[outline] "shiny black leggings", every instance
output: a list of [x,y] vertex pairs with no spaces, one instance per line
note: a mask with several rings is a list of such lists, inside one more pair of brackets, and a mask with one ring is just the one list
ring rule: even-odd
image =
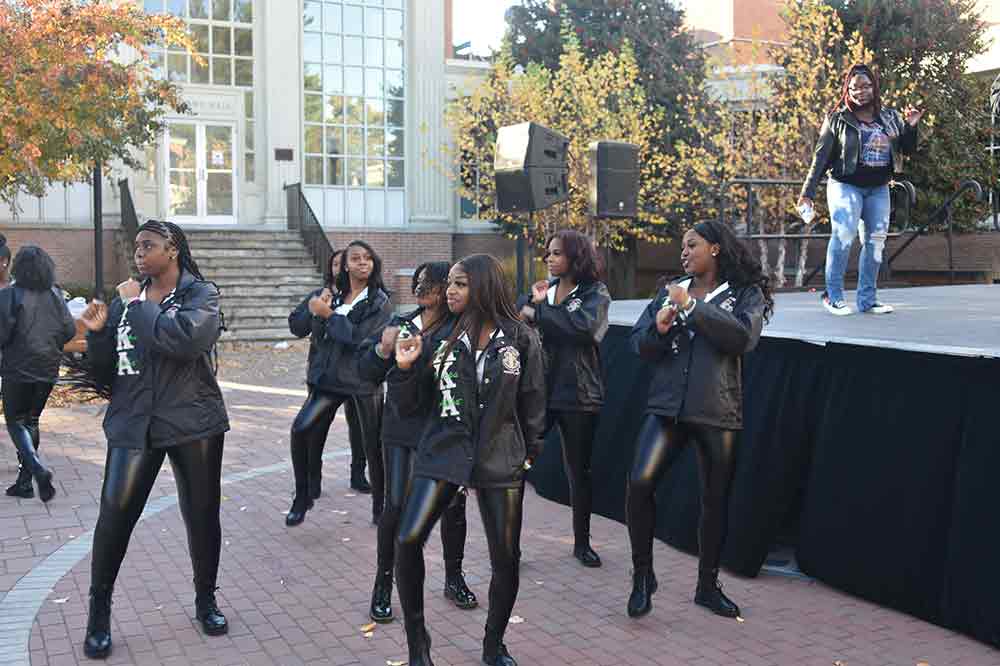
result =
[[592,510],[592,482],[591,461],[593,444],[597,422],[597,414],[585,412],[549,411],[547,415],[547,430],[555,426],[560,430],[564,468],[569,482],[573,514],[573,526],[576,545],[581,546],[589,544],[591,514]]
[[379,411],[376,401],[370,397],[354,397],[311,389],[307,398],[292,424],[291,433],[291,456],[295,480],[295,497],[308,497],[309,479],[310,470],[320,467],[320,460],[311,460],[309,455],[315,456],[322,452],[321,443],[325,442],[332,422],[339,407],[347,401],[352,401],[361,431],[371,476],[371,482],[374,505],[381,507],[384,495],[384,487],[379,428]]
[[[410,485],[416,451],[402,446],[383,446],[385,481],[385,506],[378,528],[377,542],[378,562],[378,572],[390,572],[394,569],[396,535],[405,498]],[[441,517],[441,536],[446,572],[449,577],[461,573],[467,529],[466,518],[466,493],[462,491],[456,493]]]
[[652,556],[655,521],[655,490],[662,476],[677,458],[682,449],[692,440],[696,446],[702,492],[701,509],[698,532],[700,551],[699,568],[703,570],[718,569],[724,539],[726,534],[729,492],[736,459],[735,431],[691,423],[679,423],[671,418],[648,414],[642,425],[628,482],[627,515],[634,567],[638,569],[652,566]]
[[[396,568],[400,603],[403,609],[408,639],[421,638],[424,622],[424,604],[423,593],[425,573],[423,547],[434,525],[448,507],[460,486],[444,481],[417,476],[412,479],[410,491],[403,506],[397,538]],[[489,605],[487,617],[487,632],[501,639],[506,628],[518,593],[519,583],[520,539],[522,522],[523,484],[515,488],[482,488],[475,490],[488,544],[492,574],[489,590]]]
[[224,435],[220,435],[164,449],[142,449],[108,448],[99,514],[94,534],[91,574],[92,587],[112,586],[116,580],[134,528],[143,510],[165,457],[169,458],[174,473],[181,514],[185,524],[196,589],[216,586],[221,544],[221,529],[219,516],[221,495],[221,475]]
[[[382,396],[377,394],[370,396],[348,396],[343,404],[344,414],[347,421],[351,454],[350,469],[354,472],[360,472],[364,470],[367,457],[364,442],[364,433],[359,417],[357,403],[361,401],[373,401],[377,403],[375,407],[380,415]],[[312,442],[308,457],[311,478],[321,478],[322,470],[322,458],[326,442],[326,438]]]
[[29,470],[36,469],[41,462],[36,452],[40,444],[39,420],[53,387],[52,383],[34,382],[21,382],[10,380],[3,380],[3,409],[7,430],[16,449],[19,462]]

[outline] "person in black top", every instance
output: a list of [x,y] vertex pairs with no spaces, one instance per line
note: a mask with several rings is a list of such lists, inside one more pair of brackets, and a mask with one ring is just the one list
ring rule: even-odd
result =
[[561,433],[564,467],[570,486],[573,511],[574,555],[585,567],[600,567],[602,562],[590,543],[590,526],[592,499],[591,458],[598,414],[604,401],[603,375],[599,347],[608,329],[608,311],[611,300],[607,287],[598,280],[598,258],[592,240],[578,231],[566,229],[556,233],[547,243],[545,258],[552,281],[539,281],[533,285],[530,301],[521,307],[522,316],[540,332],[546,358],[547,428],[557,427]]
[[383,286],[381,259],[367,243],[355,239],[345,249],[346,258],[336,279],[336,294],[328,287],[311,292],[289,316],[289,330],[298,337],[311,336],[307,382],[310,393],[291,426],[291,453],[295,482],[295,496],[286,517],[286,525],[295,526],[302,523],[313,502],[309,488],[309,471],[319,464],[309,460],[310,452],[316,453],[320,442],[325,442],[331,424],[338,408],[354,396],[367,397],[354,403],[361,430],[371,477],[373,508],[373,522],[377,522],[382,511],[384,483],[379,437],[379,413],[373,396],[379,388],[377,383],[365,381],[359,376],[358,359],[361,344],[390,320],[389,296]]
[[39,420],[59,373],[62,348],[76,333],[75,325],[59,288],[55,286],[55,266],[48,254],[39,247],[25,246],[18,251],[14,264],[15,283],[0,290],[0,344],[2,351],[0,367],[3,383],[3,409],[7,430],[15,446],[19,463],[19,471],[16,481],[6,491],[7,496],[33,498],[32,477],[38,486],[40,500],[47,503],[54,495],[53,474],[42,462],[37,453],[40,443]]
[[655,522],[655,489],[665,472],[689,442],[696,447],[702,487],[702,504],[698,532],[700,549],[698,582],[694,601],[727,618],[739,616],[739,608],[722,593],[717,579],[726,526],[729,491],[735,463],[737,433],[742,427],[741,358],[756,346],[763,326],[774,308],[768,279],[747,249],[723,223],[712,221],[698,224],[683,236],[682,264],[688,275],[660,290],[631,331],[630,348],[653,368],[646,413],[640,432],[628,481],[627,516],[634,568],[633,589],[627,604],[628,616],[639,617],[651,611],[651,597],[658,587],[652,564],[652,545]]
[[[393,617],[391,605],[392,579],[395,560],[395,542],[401,509],[409,486],[419,435],[424,426],[424,415],[405,417],[399,413],[399,402],[393,392],[386,397],[384,417],[382,421],[382,437],[386,492],[385,509],[379,522],[377,546],[377,570],[369,614],[372,620],[382,623],[390,622]],[[395,339],[401,335],[405,337],[417,334],[431,337],[439,327],[448,321],[449,313],[445,300],[445,292],[450,265],[446,262],[429,262],[419,266],[413,274],[412,289],[419,307],[412,312],[393,318],[389,325],[366,343],[360,363],[361,373],[367,380],[381,383],[394,365]],[[462,567],[466,534],[466,492],[459,491],[443,514],[440,529],[446,572],[444,595],[460,608],[469,609],[477,607],[478,601],[465,582]]]
[[435,523],[462,487],[475,488],[488,543],[492,573],[482,661],[490,666],[517,666],[502,641],[518,593],[524,471],[541,450],[545,419],[545,388],[541,346],[535,333],[518,320],[498,259],[488,255],[471,255],[451,268],[446,296],[452,318],[432,334],[399,340],[396,349],[396,368],[389,374],[390,392],[398,402],[401,415],[421,415],[426,422],[418,447],[410,490],[403,507],[397,539],[397,575],[409,649],[409,666],[432,665],[423,609],[424,562],[422,549]]
[[828,171],[827,196],[832,232],[826,254],[826,288],[820,300],[827,312],[840,316],[852,314],[843,296],[844,276],[854,237],[858,235],[860,223],[864,221],[861,236],[862,248],[859,256],[857,302],[858,311],[879,314],[892,313],[892,306],[877,301],[876,283],[890,221],[890,197],[889,184],[894,174],[903,171],[903,155],[914,153],[917,147],[917,126],[924,112],[911,107],[902,113],[882,106],[878,75],[869,65],[854,64],[845,75],[840,98],[822,125],[810,169],[802,188],[798,203],[800,210],[812,209],[817,184]]
[[[355,406],[357,401],[366,400],[380,401],[381,395],[377,393],[370,396],[353,396],[343,404],[345,418],[347,422],[351,452],[350,468],[350,488],[365,494],[371,493],[371,487],[365,475],[366,457],[361,426]],[[308,454],[309,466],[309,481],[310,497],[315,500],[322,495],[322,471],[323,453],[326,441],[323,439],[314,441]],[[344,249],[339,249],[333,253],[328,269],[324,276],[324,285],[335,295],[339,293],[336,284],[336,279],[340,272]]]
[[112,592],[131,537],[165,458],[169,458],[175,478],[180,509],[186,527],[194,576],[196,616],[208,636],[228,633],[227,620],[218,608],[215,594],[221,547],[220,504],[224,433],[230,430],[226,408],[216,377],[211,354],[222,330],[218,288],[202,277],[182,230],[173,223],[151,220],[141,226],[135,240],[134,259],[143,281],[128,280],[118,285],[118,296],[109,307],[94,300],[80,317],[88,331],[86,362],[74,383],[111,399],[103,422],[108,448],[98,520],[94,531],[89,614],[83,651],[90,658],[105,658],[111,650],[110,616]]

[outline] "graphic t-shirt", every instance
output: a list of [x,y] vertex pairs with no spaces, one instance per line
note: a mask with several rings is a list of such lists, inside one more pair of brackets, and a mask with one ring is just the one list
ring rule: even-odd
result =
[[836,177],[838,181],[861,187],[875,187],[887,184],[892,178],[892,164],[891,137],[882,124],[877,121],[871,123],[859,121],[861,148],[859,154],[858,163],[853,174]]

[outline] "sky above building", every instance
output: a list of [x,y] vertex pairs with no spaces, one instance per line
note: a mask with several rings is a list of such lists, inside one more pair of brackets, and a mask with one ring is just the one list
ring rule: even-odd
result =
[[456,45],[471,41],[471,47],[461,52],[480,55],[489,55],[491,51],[499,48],[506,26],[504,18],[505,11],[512,5],[518,4],[516,0],[454,0],[453,9],[453,38]]

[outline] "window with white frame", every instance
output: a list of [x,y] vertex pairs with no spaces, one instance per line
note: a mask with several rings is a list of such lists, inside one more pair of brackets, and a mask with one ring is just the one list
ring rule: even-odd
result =
[[324,221],[329,224],[370,225],[401,224],[404,219],[405,197],[405,19],[404,0],[305,0],[303,7],[303,162],[304,186],[324,190]]
[[149,13],[166,13],[183,19],[187,22],[195,50],[201,57],[201,63],[184,51],[155,46],[149,49],[154,66],[175,83],[227,86],[245,89],[244,96],[245,116],[244,177],[249,183],[255,180],[254,63],[254,0],[144,0],[144,10]]

